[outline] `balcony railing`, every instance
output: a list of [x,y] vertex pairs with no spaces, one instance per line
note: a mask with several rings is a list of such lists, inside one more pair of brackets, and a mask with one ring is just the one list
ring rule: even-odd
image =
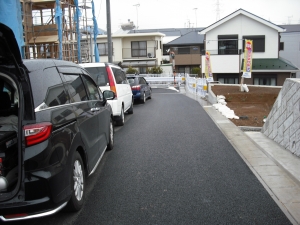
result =
[[152,58],[156,58],[156,47],[151,47],[144,49],[140,49],[124,48],[122,49],[122,53],[123,59],[131,59]]
[[[210,55],[237,55],[241,54],[241,50],[239,49],[215,49],[217,50],[207,50],[208,51],[209,51]],[[201,50],[201,55],[205,55],[206,50],[205,50]]]

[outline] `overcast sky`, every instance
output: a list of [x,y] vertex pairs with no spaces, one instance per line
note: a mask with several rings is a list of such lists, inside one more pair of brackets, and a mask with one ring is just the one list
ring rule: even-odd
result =
[[[215,0],[133,0],[110,0],[111,16],[111,25],[112,33],[119,29],[122,23],[126,23],[129,19],[141,29],[166,28],[173,28],[196,27],[206,27],[217,21],[217,18],[221,19],[226,16],[241,8],[247,11],[272,22],[278,25],[285,24],[300,24],[300,0]],[[95,12],[98,23],[98,27],[107,30],[106,23],[106,0],[94,0],[95,6]],[[139,3],[139,7],[133,6]]]

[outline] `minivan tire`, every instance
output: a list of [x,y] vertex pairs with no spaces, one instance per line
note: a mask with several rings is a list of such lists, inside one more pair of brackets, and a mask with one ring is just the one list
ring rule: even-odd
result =
[[132,99],[131,105],[127,112],[129,113],[127,114],[133,114],[133,108],[134,100]]
[[124,125],[124,121],[125,119],[123,107],[121,109],[121,113],[116,122],[117,125],[119,126],[123,126]]
[[71,197],[66,207],[66,210],[69,211],[74,212],[79,211],[82,207],[84,202],[85,192],[85,174],[84,165],[81,157],[77,150],[73,156],[71,174],[70,173],[71,184],[71,188],[72,192]]
[[112,118],[110,121],[109,139],[109,141],[107,146],[107,150],[112,150],[114,146],[114,126]]

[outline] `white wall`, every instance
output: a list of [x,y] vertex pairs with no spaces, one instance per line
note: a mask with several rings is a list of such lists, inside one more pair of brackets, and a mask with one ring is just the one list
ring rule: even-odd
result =
[[[113,48],[113,53],[112,58],[113,62],[114,62],[122,61],[122,39],[120,38],[112,38]],[[106,35],[104,39],[104,37],[98,37],[97,39],[97,43],[107,43],[107,39]],[[108,62],[108,56],[99,56],[100,60],[100,62]],[[93,50],[94,52],[94,47]]]
[[[281,33],[281,37],[280,42],[284,42],[284,50],[280,50],[279,52],[279,56],[288,60],[293,63],[293,64],[299,68],[300,68],[300,32],[292,32],[290,33]],[[297,72],[297,78],[300,78],[300,72]]]
[[265,35],[265,52],[261,53],[253,53],[253,58],[278,58],[278,47],[279,43],[278,38],[278,31],[259,22],[243,15],[239,15],[211,30],[206,33],[206,50],[212,51],[216,51],[218,48],[218,35],[228,35],[237,34],[239,39],[238,49],[243,49],[243,42],[242,37],[248,35]]
[[[124,57],[125,58],[131,58],[131,42],[134,41],[147,41],[147,46],[148,50],[149,48],[153,49],[153,56],[154,54],[154,50],[156,55],[157,61],[160,65],[160,63],[162,59],[162,49],[160,49],[160,42],[162,42],[162,36],[160,35],[154,35],[152,36],[148,34],[144,36],[143,35],[139,34],[135,36],[130,34],[127,38],[126,35],[116,37],[112,36],[113,49],[113,53],[114,53],[112,57],[114,62],[123,61],[123,55],[124,56],[126,56],[126,52],[130,52],[129,53],[128,57]],[[97,39],[97,43],[107,43],[107,37],[106,35],[104,36],[98,36]],[[108,62],[108,56],[100,56],[100,62]],[[156,40],[158,45],[158,49],[154,48],[156,47]],[[123,53],[124,50],[124,55]]]
[[[240,62],[239,55],[211,55],[210,57],[212,73],[239,73],[240,71]],[[202,65],[201,70],[202,68],[202,73],[205,73],[205,56],[206,55],[202,56]]]

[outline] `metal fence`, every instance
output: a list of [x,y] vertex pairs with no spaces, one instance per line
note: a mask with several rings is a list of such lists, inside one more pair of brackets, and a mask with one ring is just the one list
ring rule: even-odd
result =
[[140,74],[140,76],[143,76],[151,86],[164,86],[177,85],[179,86],[184,85],[186,91],[197,95],[201,97],[205,97],[207,93],[207,83],[206,78],[197,78],[195,74],[186,74],[182,73],[180,74],[176,74],[176,77],[172,76],[160,74]]

